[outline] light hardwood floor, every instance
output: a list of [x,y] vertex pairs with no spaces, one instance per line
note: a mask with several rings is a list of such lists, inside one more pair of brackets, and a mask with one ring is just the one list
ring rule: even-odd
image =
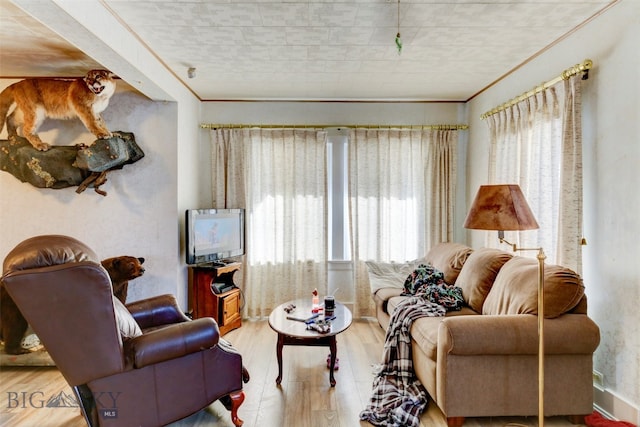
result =
[[[321,347],[285,347],[283,351],[283,377],[281,386],[276,386],[277,366],[275,351],[276,335],[265,321],[244,322],[242,327],[224,335],[243,355],[243,360],[251,375],[251,381],[244,387],[246,399],[238,412],[246,427],[332,427],[371,426],[358,420],[359,413],[366,405],[370,395],[373,377],[371,365],[379,363],[384,337],[382,329],[373,321],[355,321],[348,330],[338,336],[339,369],[335,375],[337,383],[335,388],[330,387],[326,362],[329,349]],[[62,391],[73,394],[56,368],[2,368],[0,372],[0,426],[49,427],[78,427],[86,425],[77,408],[45,408],[43,402]],[[203,410],[170,426],[175,427],[232,427],[229,414],[218,401]],[[537,417],[525,418],[510,417],[506,418],[470,418],[465,422],[464,427],[498,427],[519,426],[534,427],[538,425]],[[446,427],[446,421],[436,405],[431,402],[421,417],[421,427]],[[549,427],[572,426],[565,418],[545,418],[545,425]]]

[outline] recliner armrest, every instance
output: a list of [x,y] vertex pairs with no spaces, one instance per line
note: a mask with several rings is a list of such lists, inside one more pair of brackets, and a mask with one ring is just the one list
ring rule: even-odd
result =
[[139,368],[184,356],[193,353],[215,346],[220,338],[218,326],[213,318],[201,318],[193,321],[174,324],[131,339],[125,342],[125,354],[128,364],[132,364],[135,368]]
[[170,294],[165,294],[127,304],[127,308],[140,327],[143,329],[170,324],[191,321],[180,309],[174,296]]

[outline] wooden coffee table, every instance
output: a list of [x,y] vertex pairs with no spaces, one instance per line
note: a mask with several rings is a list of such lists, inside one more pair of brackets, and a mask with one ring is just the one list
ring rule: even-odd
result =
[[[307,330],[304,322],[287,319],[287,315],[299,318],[307,318],[313,315],[312,310],[311,298],[286,302],[275,308],[269,316],[269,325],[278,335],[277,344],[278,376],[275,383],[280,385],[282,378],[282,350],[284,345],[299,346],[324,346],[330,348],[330,385],[335,387],[334,371],[337,351],[336,336],[347,329],[352,324],[352,312],[342,304],[336,302],[335,319],[331,321],[331,328],[329,332],[322,334],[313,330]],[[296,307],[295,311],[288,313],[283,309],[293,303]],[[323,319],[322,313],[317,319]]]

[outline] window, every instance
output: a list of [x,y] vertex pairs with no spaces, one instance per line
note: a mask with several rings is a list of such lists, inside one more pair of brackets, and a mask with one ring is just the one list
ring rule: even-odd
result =
[[350,239],[349,234],[348,197],[348,132],[343,129],[334,129],[328,131],[327,140],[327,166],[328,228],[329,232],[328,241],[328,260],[333,261],[347,261],[351,259]]

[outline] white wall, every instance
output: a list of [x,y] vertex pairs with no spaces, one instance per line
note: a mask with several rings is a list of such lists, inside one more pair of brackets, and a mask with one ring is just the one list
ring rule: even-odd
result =
[[[154,102],[136,92],[123,82],[119,82],[117,91],[103,115],[109,129],[133,132],[137,143],[145,153],[145,157],[121,170],[109,172],[107,181],[101,188],[109,193],[105,198],[89,188],[79,195],[75,192],[77,186],[58,190],[37,188],[27,183],[23,183],[7,172],[0,172],[0,228],[2,235],[0,242],[0,260],[4,258],[13,247],[26,238],[41,234],[63,234],[75,237],[89,245],[101,259],[114,256],[129,255],[145,258],[146,275],[131,282],[129,296],[130,301],[157,294],[177,292],[176,273],[178,269],[178,223],[176,219],[177,169],[176,156],[176,103]],[[78,119],[66,121],[46,121],[39,132],[42,139],[56,145],[91,144],[96,138],[87,131]],[[0,80],[0,90],[13,81]],[[6,140],[6,129],[0,135]]]
[[[486,183],[488,175],[488,127],[480,118],[481,114],[559,74],[563,70],[588,58],[594,60],[594,67],[583,87],[584,201],[585,233],[588,243],[584,250],[584,280],[589,303],[589,313],[601,329],[601,342],[594,358],[594,368],[603,374],[605,390],[596,392],[596,404],[614,416],[639,424],[638,409],[640,405],[640,280],[640,222],[637,217],[640,210],[640,144],[638,139],[640,134],[640,1],[624,0],[469,103],[470,135],[466,201],[470,204],[479,185]],[[485,233],[469,231],[469,241],[475,246],[482,246]]]

